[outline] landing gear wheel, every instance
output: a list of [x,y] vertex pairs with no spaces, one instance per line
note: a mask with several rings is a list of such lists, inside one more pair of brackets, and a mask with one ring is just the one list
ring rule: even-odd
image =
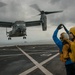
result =
[[11,37],[9,37],[8,40],[11,40]]
[[26,37],[23,37],[23,39],[26,39]]

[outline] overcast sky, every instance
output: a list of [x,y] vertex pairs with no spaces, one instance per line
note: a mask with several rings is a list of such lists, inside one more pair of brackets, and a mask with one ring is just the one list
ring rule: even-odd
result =
[[[37,4],[41,10],[50,11],[56,11],[63,10],[63,12],[62,13],[58,13],[49,15],[47,15],[47,31],[42,31],[42,26],[37,27],[33,27],[27,28],[27,39],[25,40],[22,39],[22,37],[15,38],[11,38],[13,39],[9,41],[6,35],[6,29],[4,28],[0,28],[0,44],[10,44],[19,42],[20,44],[20,42],[24,43],[29,42],[36,42],[40,41],[40,42],[44,41],[49,43],[53,43],[52,36],[54,31],[60,23],[62,23],[69,29],[71,28],[69,27],[75,26],[75,9],[74,11],[75,5],[75,0],[0,0],[0,21],[13,22],[17,21],[18,20],[28,21],[35,20],[39,20],[40,18],[40,16],[36,16],[38,13],[39,15],[39,12],[33,8],[31,7],[30,6],[30,5],[35,4]],[[59,34],[63,31],[65,30],[62,29]],[[8,29],[9,32],[12,29]]]

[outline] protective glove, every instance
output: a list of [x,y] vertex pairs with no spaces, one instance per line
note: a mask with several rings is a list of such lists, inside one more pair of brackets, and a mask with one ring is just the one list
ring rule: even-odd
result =
[[66,28],[63,24],[63,27],[66,31]]
[[63,25],[63,27],[67,34],[69,35],[69,32],[67,28]]
[[63,24],[60,24],[57,28],[59,31],[63,26]]

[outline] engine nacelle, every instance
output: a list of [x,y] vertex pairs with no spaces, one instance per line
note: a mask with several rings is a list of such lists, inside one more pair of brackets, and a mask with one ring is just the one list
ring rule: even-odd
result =
[[42,14],[41,16],[41,20],[40,18],[42,26],[42,30],[45,31],[47,30],[47,19],[45,14]]
[[45,31],[47,30],[47,24],[46,23],[42,23],[42,30]]

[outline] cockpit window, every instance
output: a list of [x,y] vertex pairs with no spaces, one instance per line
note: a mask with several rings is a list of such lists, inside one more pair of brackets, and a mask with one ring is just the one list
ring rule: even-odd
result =
[[17,26],[20,26],[20,24],[17,24]]
[[24,26],[25,26],[25,24],[21,24]]

